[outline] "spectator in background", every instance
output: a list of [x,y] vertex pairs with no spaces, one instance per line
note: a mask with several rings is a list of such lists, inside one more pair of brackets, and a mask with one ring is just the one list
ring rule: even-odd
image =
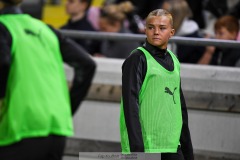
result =
[[240,11],[239,13],[240,1],[238,0],[192,0],[186,0],[188,3],[193,13],[193,15],[192,19],[196,21],[198,24],[202,32],[206,33],[209,35],[214,36],[214,32],[213,27],[216,20],[221,17],[230,13],[230,14],[235,16],[239,15]]
[[[176,31],[175,36],[187,37],[196,38],[202,38],[199,33],[199,28],[196,22],[195,21],[190,19],[192,13],[186,1],[184,0],[165,0],[163,4],[162,8],[167,10],[172,13],[174,21],[174,26],[173,26],[175,30]],[[194,46],[178,44],[173,44],[172,50],[176,50],[174,51],[176,52],[180,62],[185,63],[191,63],[196,64],[202,56],[205,51],[205,47],[201,46]]]
[[140,16],[141,18],[141,19],[145,20],[149,12],[155,9],[161,8],[160,7],[162,4],[164,0],[115,0],[115,3],[121,3],[127,1],[131,2],[136,8],[136,14]]
[[128,0],[115,0],[115,3],[120,3],[128,1],[132,3],[135,7],[135,11],[127,15],[128,19],[130,23],[130,30],[134,33],[139,33],[144,34],[144,22],[149,12],[155,9],[157,9],[161,7],[164,0]]
[[197,0],[186,0],[191,10],[193,15],[192,14],[192,18],[196,23],[197,21],[198,26],[202,29],[204,29],[206,27],[204,15],[203,11],[204,7],[203,6],[203,1],[199,0],[195,1]]
[[[206,52],[200,61],[200,64],[207,64],[225,66],[230,66],[234,67],[235,66],[240,67],[240,49],[232,48],[226,48],[212,47],[208,47],[208,52]],[[227,16],[223,16],[217,20],[214,26],[215,36],[216,39],[223,40],[236,40],[239,32],[239,23],[238,19],[232,16],[226,15]]]
[[[73,135],[72,114],[75,113],[80,103],[86,95],[91,83],[95,69],[95,63],[84,49],[69,39],[64,37],[56,30],[48,26],[41,21],[33,18],[26,14],[22,14],[17,5],[23,0],[0,0],[0,97],[3,101],[0,107],[0,160],[61,160],[65,145],[66,137]],[[69,94],[65,74],[63,67],[63,61],[67,63],[74,68],[74,73],[73,84],[70,90],[70,96]]]
[[[133,5],[129,2],[125,2],[118,4],[119,5],[113,4],[107,5],[103,7],[100,14],[99,25],[100,31],[106,32],[117,33],[131,33],[128,28],[124,27],[123,22],[124,24],[124,20],[126,20],[126,13],[130,12],[134,9]],[[99,57],[120,58],[126,58],[132,50],[138,46],[139,46],[139,43],[132,41],[119,41],[103,40],[100,49],[99,53],[94,54]]]
[[[140,33],[140,34],[144,33],[144,21],[137,13],[138,11],[136,7],[134,5],[134,9],[130,12],[126,13],[126,19],[128,22],[128,24],[127,24],[130,31],[134,33]],[[100,9],[101,11],[100,7],[91,6],[89,10],[88,18],[89,20],[93,25],[95,29],[99,30],[99,25]],[[109,1],[104,1],[106,2],[102,5],[104,6],[116,3],[108,0]],[[130,0],[129,2],[131,3]]]
[[197,22],[199,26],[201,29],[205,29],[207,27],[209,22],[207,22],[206,18],[207,18],[205,14],[204,16],[204,12],[207,11],[211,13],[214,17],[218,18],[224,15],[228,12],[228,9],[227,0],[186,0],[190,7],[193,13],[192,19]]
[[[88,31],[96,31],[88,20],[87,17],[88,10],[92,0],[67,0],[66,3],[66,11],[70,18],[67,23],[63,27],[62,25],[61,29],[73,30]],[[95,48],[97,48],[98,44],[97,42],[89,39],[74,39],[75,43],[76,42],[83,47],[91,54],[95,52]]]

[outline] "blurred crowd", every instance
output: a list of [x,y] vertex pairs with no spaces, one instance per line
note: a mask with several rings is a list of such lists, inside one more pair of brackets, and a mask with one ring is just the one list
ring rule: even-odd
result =
[[[145,19],[148,13],[154,9],[161,8],[168,10],[173,14],[174,22],[175,36],[198,38],[206,38],[225,40],[231,40],[236,41],[240,40],[239,31],[240,5],[240,0],[230,0],[232,1],[223,0],[169,0],[103,0],[102,6],[98,7],[92,5],[92,0],[66,0],[65,7],[66,12],[69,16],[69,20],[61,26],[62,29],[103,32],[128,33],[143,34],[144,32]],[[168,48],[177,54],[180,62],[184,63],[217,65],[224,66],[240,66],[240,49],[234,48],[222,48],[211,46],[197,46],[176,44],[170,43]],[[114,41],[104,40],[100,41],[84,39],[75,39],[76,42],[81,45],[93,56],[99,57],[122,58],[126,58],[131,52],[131,51],[141,44],[137,42]],[[56,4],[60,3],[53,0],[51,3]]]

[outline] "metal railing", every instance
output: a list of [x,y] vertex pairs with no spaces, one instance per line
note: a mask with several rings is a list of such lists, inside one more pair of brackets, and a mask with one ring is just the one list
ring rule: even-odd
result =
[[[146,37],[144,34],[139,34],[115,33],[101,32],[83,31],[65,30],[61,30],[60,32],[67,36],[72,37],[70,38],[90,39],[101,40],[105,39],[109,40],[120,41],[124,40],[125,41],[144,41]],[[169,43],[174,43],[187,45],[204,46],[212,46],[230,48],[240,48],[240,42],[231,40],[219,40],[215,39],[197,38],[193,38],[183,37],[173,36],[169,41]]]

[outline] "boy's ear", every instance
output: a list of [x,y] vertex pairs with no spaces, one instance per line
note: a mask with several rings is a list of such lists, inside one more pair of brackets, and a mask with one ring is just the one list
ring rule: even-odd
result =
[[169,39],[170,38],[173,36],[174,36],[175,32],[175,29],[171,29],[170,35]]

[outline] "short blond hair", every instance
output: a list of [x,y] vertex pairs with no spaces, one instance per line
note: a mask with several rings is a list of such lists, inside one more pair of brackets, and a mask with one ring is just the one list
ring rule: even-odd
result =
[[214,27],[215,32],[219,30],[223,27],[224,27],[231,33],[238,33],[239,31],[239,23],[238,19],[233,16],[227,15],[221,17],[215,22]]
[[170,20],[171,27],[173,27],[173,18],[171,13],[166,10],[162,9],[157,9],[152,11],[151,11],[148,15],[146,19],[147,19],[152,16],[165,16],[169,18]]

